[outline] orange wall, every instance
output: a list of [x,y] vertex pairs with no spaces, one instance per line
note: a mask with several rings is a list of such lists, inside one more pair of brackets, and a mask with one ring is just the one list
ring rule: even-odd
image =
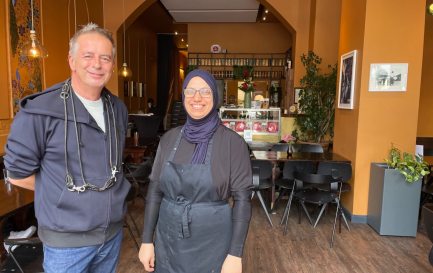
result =
[[338,47],[340,24],[341,0],[326,0],[328,1],[318,0],[316,2],[314,26],[314,35],[312,38],[314,45],[312,49],[316,54],[322,58],[322,63],[321,70],[327,70],[327,66],[337,64],[338,60]]
[[188,25],[188,41],[189,45],[188,52],[210,52],[211,45],[218,44],[224,49],[228,49],[228,53],[283,53],[292,46],[291,34],[279,23],[265,23],[261,24],[241,23],[194,23]]
[[[426,12],[425,19],[424,45],[423,50],[423,57],[422,74],[419,113],[417,136],[429,137],[433,137],[433,82],[432,84],[433,75],[433,15],[431,15]],[[426,7],[433,2],[432,0],[426,0]]]
[[[11,95],[9,67],[8,62],[9,58],[9,54],[7,49],[9,45],[8,32],[6,27],[0,27],[0,59],[2,60],[0,63],[0,154],[4,153],[4,147],[7,137],[9,131],[9,127],[11,122]],[[8,10],[7,6],[10,1],[2,1],[0,5],[0,26],[7,26],[8,16]]]
[[[418,114],[418,106],[420,91],[424,25],[424,2],[408,0],[401,0],[397,6],[393,0],[367,0],[362,3],[358,1],[343,1],[341,34],[340,45],[341,54],[353,49],[359,50],[357,72],[355,110],[338,110],[336,114],[335,151],[351,159],[354,167],[354,181],[352,211],[353,215],[366,215],[368,208],[368,197],[370,166],[370,162],[383,162],[392,143],[404,151],[414,153]],[[370,63],[396,63],[409,63],[407,92],[368,92]],[[356,28],[346,20],[355,20],[361,24],[364,20],[363,35],[354,31],[363,29],[360,25]],[[365,8],[365,19],[361,18],[364,10]]]
[[[328,0],[324,1],[320,0],[269,0],[261,2],[273,13],[293,36],[294,42],[293,50],[294,84],[299,86],[299,81],[305,73],[305,71],[300,60],[300,56],[308,52],[308,50],[312,50],[322,58],[322,69],[326,69],[328,64],[335,64],[338,59],[338,47],[341,0]],[[315,18],[310,18],[312,14]]]
[[[75,32],[75,28],[90,22],[94,22],[101,26],[103,25],[103,0],[86,1],[82,0],[76,0],[76,15],[77,20],[75,25],[74,17],[75,18],[73,1],[70,2],[71,4],[69,8],[70,13],[68,18],[68,6],[66,1],[42,0],[43,18],[43,42],[49,53],[49,57],[44,60],[44,64],[45,88],[64,80],[67,79],[70,75],[67,59],[69,47],[69,39]],[[88,13],[87,15],[85,2],[87,2]]]
[[300,78],[304,75],[303,69],[297,69],[302,67],[300,56],[308,51],[310,38],[309,36],[310,32],[310,10],[311,0],[268,0],[262,2],[271,12],[277,16],[282,24],[292,33],[294,41],[293,52],[294,61],[292,62],[294,70],[294,84],[298,86]]
[[[360,92],[360,83],[362,63],[363,41],[365,21],[366,0],[358,1],[343,1],[341,9],[341,16],[339,48],[339,56],[353,50],[357,49],[357,60],[355,86],[355,97],[354,95],[355,106],[353,110],[348,110],[336,109],[335,117],[334,140],[334,151],[353,161],[351,165],[356,166],[356,150],[358,129],[358,121],[359,109],[358,105]],[[352,184],[352,191],[344,195],[343,201],[346,208],[353,211],[353,201],[356,188]],[[353,178],[356,174],[356,169],[354,166],[353,171]]]

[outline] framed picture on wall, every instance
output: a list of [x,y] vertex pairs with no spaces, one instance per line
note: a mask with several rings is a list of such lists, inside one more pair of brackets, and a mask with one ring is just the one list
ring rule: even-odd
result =
[[382,91],[405,92],[407,87],[408,63],[371,63],[370,68],[369,91]]
[[354,91],[356,63],[356,59],[357,51],[353,50],[341,56],[340,71],[340,76],[338,98],[338,108],[345,109],[353,109],[354,105]]
[[300,93],[302,89],[303,88],[297,87],[295,87],[294,90],[294,103],[297,104],[299,103]]

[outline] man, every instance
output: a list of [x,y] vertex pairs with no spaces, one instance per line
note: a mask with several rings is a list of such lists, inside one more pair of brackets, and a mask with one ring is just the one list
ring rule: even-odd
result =
[[110,33],[94,24],[90,23],[76,33],[71,39],[68,59],[71,72],[71,78],[44,91],[24,98],[20,103],[20,110],[14,119],[6,147],[5,164],[8,171],[8,179],[14,185],[35,191],[35,211],[38,222],[38,234],[44,244],[44,269],[46,273],[77,272],[115,272],[120,250],[122,235],[123,217],[126,209],[125,199],[130,187],[121,170],[121,161],[127,124],[127,110],[123,103],[104,87],[112,75],[116,48]]

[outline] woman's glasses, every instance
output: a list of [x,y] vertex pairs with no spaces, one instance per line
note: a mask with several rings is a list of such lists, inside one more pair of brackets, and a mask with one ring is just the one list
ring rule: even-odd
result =
[[212,93],[212,90],[208,88],[202,88],[198,89],[190,88],[185,88],[184,91],[184,96],[187,97],[194,97],[197,91],[198,93],[199,91],[200,96],[204,98],[211,97]]

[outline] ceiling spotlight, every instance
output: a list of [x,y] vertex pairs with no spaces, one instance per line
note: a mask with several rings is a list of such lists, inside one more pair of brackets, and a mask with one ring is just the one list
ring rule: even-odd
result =
[[184,39],[182,37],[181,41],[184,42]]
[[178,32],[177,31],[173,32],[176,34],[174,35],[178,35]]
[[186,47],[188,47],[188,44],[186,44]]
[[264,21],[266,21],[266,16],[265,16],[261,19]]
[[269,12],[266,8],[265,13],[267,14]]

